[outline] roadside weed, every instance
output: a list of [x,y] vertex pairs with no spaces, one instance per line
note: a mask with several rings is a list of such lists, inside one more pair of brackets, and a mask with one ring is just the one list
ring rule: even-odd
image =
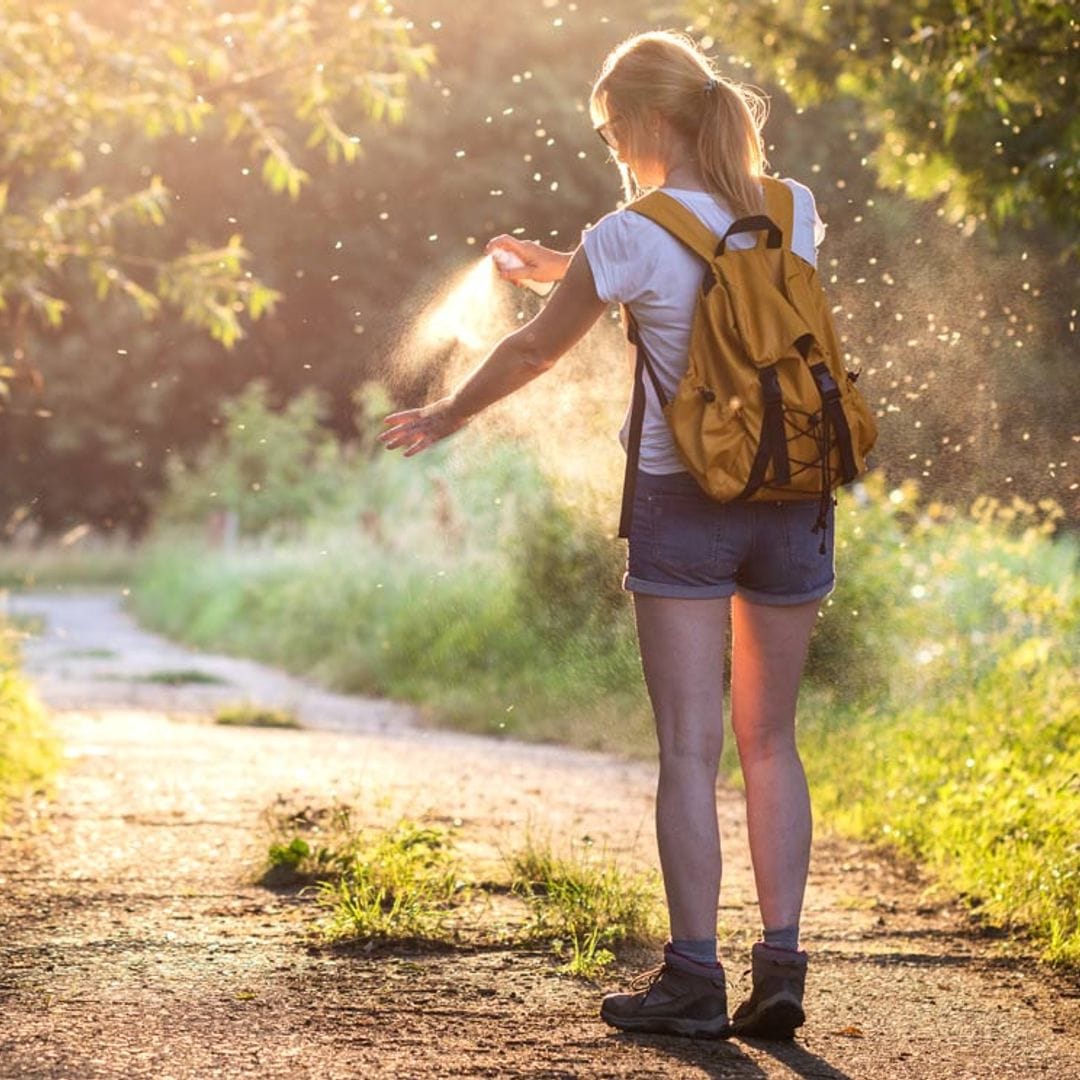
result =
[[279,820],[260,883],[271,886],[304,884],[312,887],[319,904],[327,912],[318,929],[325,941],[440,940],[450,937],[449,923],[456,909],[467,899],[469,890],[461,878],[451,836],[444,830],[403,819],[387,830],[356,828],[351,807],[339,805],[321,810],[308,808]]
[[[510,947],[548,946],[561,963],[558,972],[593,979],[614,961],[619,946],[654,943],[659,933],[656,887],[646,876],[622,873],[609,859],[575,847],[564,857],[531,839],[507,861],[511,881],[478,881],[458,857],[452,832],[405,818],[386,828],[357,827],[352,807],[337,805],[319,809],[307,807],[295,813],[270,815],[273,838],[259,882],[269,887],[303,886],[325,912],[317,927],[319,936],[328,943],[353,942],[365,944],[417,941],[461,944],[467,923],[470,940]],[[513,905],[514,915],[505,922],[485,918],[497,896]]]
[[271,888],[313,884],[322,881],[336,880],[346,869],[353,855],[356,837],[352,824],[350,807],[340,804],[322,808],[306,807],[283,816],[267,815],[273,837],[267,852],[267,863],[258,882]]
[[646,876],[627,874],[588,846],[571,848],[568,855],[557,855],[548,844],[541,845],[531,836],[521,850],[510,858],[513,892],[524,900],[530,917],[520,934],[524,940],[549,942],[556,955],[568,958],[562,969],[571,974],[593,977],[614,959],[613,948],[622,945],[648,944],[658,937],[657,894],[653,883]]
[[142,678],[144,682],[173,686],[192,685],[224,685],[226,681],[215,675],[195,669],[157,670]]
[[338,880],[321,882],[318,887],[322,901],[331,910],[324,929],[327,940],[396,938],[433,940],[444,936],[450,916],[466,895],[466,887],[461,880],[449,836],[444,831],[403,820],[391,830],[374,836],[361,834]]
[[214,723],[226,726],[244,726],[266,728],[297,729],[301,726],[295,715],[289,710],[266,707],[249,704],[222,706],[214,715]]
[[583,938],[575,934],[570,943],[570,956],[567,962],[558,968],[559,972],[577,977],[588,979],[596,979],[615,959],[615,954],[610,950],[599,946],[601,932],[598,926]]
[[55,737],[50,728],[46,711],[18,670],[17,638],[0,617],[0,821],[3,817],[5,800],[47,782],[58,766],[60,756]]

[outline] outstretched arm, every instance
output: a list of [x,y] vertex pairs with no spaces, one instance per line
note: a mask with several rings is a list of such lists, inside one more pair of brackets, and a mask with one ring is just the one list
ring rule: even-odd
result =
[[385,418],[386,429],[379,436],[386,449],[404,449],[405,456],[413,456],[462,427],[472,416],[519,389],[548,369],[588,331],[604,311],[607,305],[597,295],[592,273],[583,249],[579,248],[572,258],[561,285],[538,315],[523,327],[502,339],[474,371],[446,397],[427,406],[395,413]]

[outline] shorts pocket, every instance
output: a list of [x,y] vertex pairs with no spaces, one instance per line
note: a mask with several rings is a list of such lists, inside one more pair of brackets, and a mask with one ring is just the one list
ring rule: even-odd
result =
[[[826,532],[815,528],[819,514],[819,503],[815,500],[800,500],[783,503],[782,515],[785,551],[788,567],[788,578],[794,588],[812,590],[832,579],[833,573],[833,551],[834,529],[833,513],[830,508]],[[822,554],[821,549],[823,537],[826,542],[826,550]]]
[[656,565],[678,577],[702,577],[711,572],[715,558],[716,507],[701,493],[654,492],[647,496],[647,511],[650,524],[652,557]]

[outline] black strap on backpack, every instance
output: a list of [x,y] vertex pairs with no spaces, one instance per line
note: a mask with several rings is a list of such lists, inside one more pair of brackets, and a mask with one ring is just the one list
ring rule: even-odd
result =
[[822,492],[818,518],[812,531],[823,533],[819,551],[823,556],[826,551],[826,534],[829,508],[832,503],[831,450],[834,438],[840,459],[840,483],[847,483],[854,479],[858,473],[853,450],[851,432],[842,406],[839,388],[824,362],[811,365],[810,370],[822,400],[821,442],[822,480]]
[[822,402],[824,415],[828,416],[840,457],[841,483],[845,484],[854,480],[858,473],[853,449],[851,431],[842,407],[839,388],[825,364],[820,362],[810,366],[810,371],[818,388]]
[[773,466],[772,486],[781,486],[790,482],[790,466],[784,421],[782,392],[774,364],[759,371],[764,406],[761,437],[746,485],[738,499],[749,499],[763,485],[769,464]]
[[662,408],[667,404],[667,398],[642,340],[637,324],[628,308],[624,307],[628,340],[636,347],[636,357],[630,423],[626,453],[626,467],[624,476],[623,495],[618,538],[629,539],[635,493],[646,400],[644,377],[648,374],[658,401]]

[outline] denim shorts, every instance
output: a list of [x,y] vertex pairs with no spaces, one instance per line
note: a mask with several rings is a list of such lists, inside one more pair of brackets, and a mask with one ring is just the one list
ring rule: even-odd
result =
[[711,598],[740,596],[751,602],[772,605],[793,605],[826,597],[834,588],[834,513],[830,505],[824,550],[821,554],[822,531],[813,531],[819,512],[818,499],[719,503],[707,496],[689,473],[658,475],[638,472],[624,589],[634,593],[677,598]]

